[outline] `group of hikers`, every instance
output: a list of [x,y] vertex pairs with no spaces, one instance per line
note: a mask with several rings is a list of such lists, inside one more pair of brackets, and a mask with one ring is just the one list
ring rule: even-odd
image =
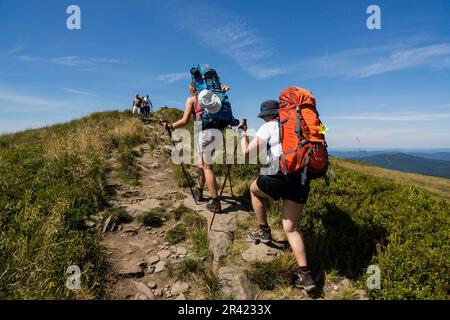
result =
[[150,99],[149,95],[144,96],[146,97],[141,96],[137,93],[134,99],[133,98],[132,107],[132,114],[135,115],[141,116],[145,118],[148,118],[151,112],[153,112],[153,107],[152,102]]
[[213,141],[212,129],[223,130],[227,125],[238,126],[240,148],[244,156],[259,148],[267,148],[267,167],[271,169],[253,181],[250,186],[251,201],[259,227],[248,235],[254,240],[264,243],[272,242],[271,232],[267,214],[267,199],[282,200],[282,218],[283,228],[298,264],[298,278],[295,283],[296,287],[304,289],[309,292],[316,287],[311,271],[308,265],[304,242],[299,230],[299,220],[308,199],[311,179],[322,177],[326,179],[326,174],[329,165],[323,126],[319,119],[313,94],[309,91],[298,87],[289,87],[281,93],[279,100],[268,100],[261,103],[257,117],[265,121],[251,141],[249,141],[246,121],[236,122],[231,115],[231,106],[228,101],[227,92],[230,87],[220,84],[216,71],[207,65],[199,65],[191,69],[192,81],[189,87],[190,96],[187,98],[183,118],[173,123],[165,123],[166,130],[175,129],[187,125],[191,117],[196,121],[202,121],[202,129],[196,141],[200,158],[197,186],[193,193],[197,202],[205,201],[203,191],[206,183],[211,199],[206,205],[209,210],[216,213],[221,211],[220,198],[218,191],[218,185],[209,153],[204,152]]

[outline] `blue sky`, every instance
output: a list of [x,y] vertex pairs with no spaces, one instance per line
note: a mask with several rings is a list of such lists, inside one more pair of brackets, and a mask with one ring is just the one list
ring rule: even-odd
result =
[[[150,93],[155,106],[171,106],[182,108],[187,95],[190,66],[199,63],[209,63],[218,70],[223,82],[231,86],[230,97],[236,118],[246,117],[254,128],[262,124],[255,118],[261,101],[278,97],[279,92],[287,86],[296,85],[310,89],[316,96],[321,117],[328,127],[328,141],[331,148],[450,148],[450,2],[446,0],[422,1],[321,1],[317,0],[277,1],[171,1],[65,0],[43,1],[0,0],[0,132],[11,132],[69,120],[96,111],[127,108],[135,93]],[[81,7],[81,30],[67,30],[66,25],[66,9],[71,3]],[[381,30],[368,30],[366,8],[373,3],[381,7]]]

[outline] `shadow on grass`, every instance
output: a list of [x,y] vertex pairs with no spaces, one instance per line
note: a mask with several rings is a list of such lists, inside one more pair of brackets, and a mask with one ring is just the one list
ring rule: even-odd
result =
[[321,231],[316,231],[311,227],[301,228],[307,249],[309,262],[316,275],[324,271],[322,270],[330,270],[337,269],[341,275],[351,279],[357,279],[366,272],[366,268],[370,265],[374,255],[377,253],[377,246],[382,245],[386,245],[386,238],[387,232],[385,228],[367,221],[363,224],[356,224],[347,213],[335,205],[327,204],[325,214],[320,215]]

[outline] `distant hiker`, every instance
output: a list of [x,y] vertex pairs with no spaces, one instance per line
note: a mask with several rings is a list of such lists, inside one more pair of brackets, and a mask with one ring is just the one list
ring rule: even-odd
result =
[[153,112],[153,108],[152,103],[149,97],[149,95],[147,95],[147,96],[143,98],[143,111],[144,117],[148,118],[151,112]]
[[[278,101],[269,100],[262,103],[258,117],[263,119],[265,123],[257,132],[253,140],[249,143],[247,135],[247,125],[242,123],[239,127],[241,150],[246,155],[252,151],[265,147],[267,148],[267,163],[264,169],[264,174],[260,176],[251,184],[250,189],[252,205],[259,225],[259,229],[249,234],[252,239],[267,243],[271,242],[271,229],[268,223],[266,201],[269,197],[275,200],[283,199],[282,212],[283,228],[296,259],[298,265],[296,286],[310,292],[316,287],[309,268],[303,239],[298,229],[299,221],[310,192],[310,178],[303,176],[304,170],[296,170],[292,157],[299,145],[310,143],[301,140],[303,128],[297,126],[304,120],[296,117],[301,114],[300,107],[287,110],[290,106],[286,100],[282,100],[282,110]],[[304,101],[298,101],[297,106],[308,107],[314,103],[312,93],[309,101],[307,96],[309,92],[304,91]],[[290,151],[284,148],[286,139],[291,139],[296,136],[295,145]],[[285,97],[282,93],[279,98]],[[285,116],[289,113],[290,119]]]
[[[207,205],[208,210],[214,212],[218,208],[219,213],[221,210],[220,202],[218,198],[218,190],[217,183],[212,164],[212,159],[207,154],[203,152],[207,146],[209,146],[213,141],[210,129],[203,129],[198,136],[198,141],[196,141],[198,151],[202,161],[199,165],[199,174],[197,183],[197,187],[194,193],[196,200],[200,202],[204,201],[203,192],[206,183],[212,199]],[[195,111],[197,107],[197,94],[194,82],[191,82],[189,87],[190,97],[187,98],[183,118],[171,124],[167,124],[168,128],[175,129],[188,125],[191,115],[194,121],[198,119]]]
[[143,101],[142,97],[139,96],[139,94],[136,94],[135,98],[133,101],[132,108],[132,112],[133,116],[135,114],[140,115],[142,111]]
[[149,107],[149,112],[153,112],[153,105],[151,100],[148,94],[147,97],[148,102],[150,109]]

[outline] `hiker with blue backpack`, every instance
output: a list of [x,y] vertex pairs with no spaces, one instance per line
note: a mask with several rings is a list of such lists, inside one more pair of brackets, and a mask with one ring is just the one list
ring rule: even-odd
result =
[[148,118],[150,114],[151,113],[153,112],[153,108],[152,101],[151,102],[150,98],[148,94],[147,96],[143,98],[143,113],[145,118]]
[[218,136],[217,129],[223,139],[223,130],[231,124],[236,124],[232,114],[231,105],[228,100],[226,93],[230,88],[221,84],[216,71],[210,65],[197,65],[190,70],[192,81],[189,88],[190,96],[186,101],[183,118],[171,124],[166,124],[167,129],[175,129],[187,125],[192,116],[194,120],[201,123],[201,129],[196,140],[196,146],[200,160],[199,167],[199,175],[197,183],[197,187],[194,192],[195,199],[200,202],[204,201],[203,192],[206,183],[212,200],[207,204],[207,209],[215,213],[221,213],[221,207],[216,177],[213,170],[212,159],[212,154],[214,151],[215,140]]
[[280,101],[269,100],[262,103],[258,117],[265,121],[250,143],[247,136],[247,127],[245,123],[240,124],[239,129],[241,149],[243,154],[247,155],[253,150],[267,148],[267,161],[263,166],[261,174],[250,186],[251,201],[259,226],[257,230],[250,233],[250,237],[257,242],[268,243],[272,242],[271,229],[268,223],[266,201],[270,198],[274,200],[283,199],[282,212],[282,218],[283,228],[298,265],[296,287],[304,289],[309,292],[316,288],[308,263],[304,242],[299,229],[299,220],[307,201],[310,190],[310,180],[317,178],[325,178],[329,166],[324,133],[324,125],[320,122],[315,103],[315,99],[310,91],[296,87],[289,87],[280,94]]

